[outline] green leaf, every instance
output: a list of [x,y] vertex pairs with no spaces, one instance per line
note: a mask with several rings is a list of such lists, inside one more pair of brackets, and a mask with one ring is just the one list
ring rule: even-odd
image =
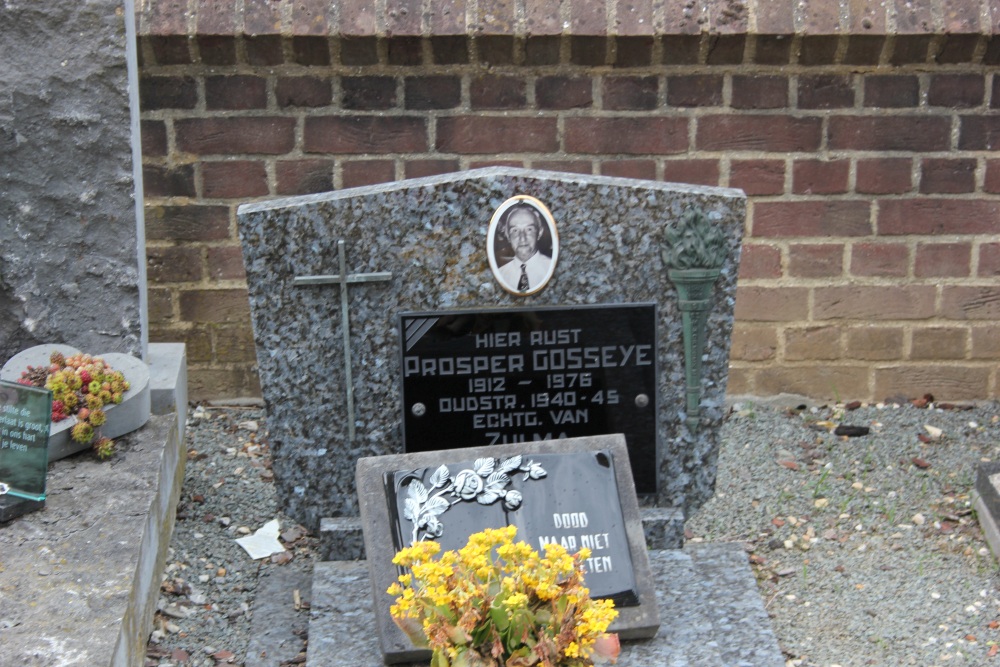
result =
[[510,619],[508,618],[506,610],[502,608],[491,607],[489,612],[490,616],[498,630],[502,633],[506,631],[510,624]]

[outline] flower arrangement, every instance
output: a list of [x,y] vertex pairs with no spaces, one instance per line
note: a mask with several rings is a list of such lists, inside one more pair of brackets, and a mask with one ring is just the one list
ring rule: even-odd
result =
[[104,408],[109,405],[121,403],[130,386],[122,373],[114,370],[102,358],[84,354],[77,354],[67,357],[55,350],[50,356],[50,366],[28,367],[17,382],[28,386],[43,387],[53,392],[51,421],[58,422],[75,415],[77,420],[70,433],[72,439],[82,444],[92,444],[97,456],[103,459],[108,458],[114,453],[114,441],[105,437],[100,437],[99,428],[105,423],[107,416]]
[[466,546],[457,551],[447,551],[434,560],[441,547],[434,541],[420,541],[398,552],[392,562],[408,569],[386,592],[397,597],[390,613],[396,623],[416,645],[432,649],[431,667],[586,667],[616,660],[620,649],[617,635],[605,632],[617,615],[611,600],[592,600],[583,581],[583,562],[590,554],[587,548],[571,556],[560,544],[546,544],[543,557],[524,542],[514,542],[516,527],[512,526],[472,534]]

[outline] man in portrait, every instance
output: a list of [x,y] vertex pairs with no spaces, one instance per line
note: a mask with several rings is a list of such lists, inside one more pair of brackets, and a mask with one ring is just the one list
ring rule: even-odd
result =
[[499,267],[500,278],[512,289],[522,293],[531,291],[541,285],[549,273],[552,258],[539,251],[539,241],[545,237],[547,227],[539,211],[528,203],[519,203],[510,207],[505,213],[505,219],[500,222],[499,228],[508,241],[514,253],[513,259]]

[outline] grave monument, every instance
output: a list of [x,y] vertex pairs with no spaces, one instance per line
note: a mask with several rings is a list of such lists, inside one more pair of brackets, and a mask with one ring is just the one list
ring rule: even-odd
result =
[[[487,169],[240,206],[238,214],[263,394],[267,406],[277,488],[285,512],[315,530],[323,518],[358,516],[353,464],[358,458],[420,450],[625,432],[643,505],[689,513],[713,493],[745,199],[737,190],[504,168]],[[554,269],[539,290],[503,283],[497,258],[509,263],[514,246],[494,245],[500,221],[493,214],[518,196],[532,198],[551,214]],[[693,268],[702,286],[681,283]],[[682,225],[668,237],[667,224]]]

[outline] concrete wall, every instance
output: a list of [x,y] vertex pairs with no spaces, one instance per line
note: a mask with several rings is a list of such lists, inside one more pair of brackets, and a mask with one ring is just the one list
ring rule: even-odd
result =
[[40,1],[0,3],[0,211],[0,359],[6,359],[22,349],[41,342],[65,343],[87,351],[140,353],[141,340],[139,279],[137,249],[127,86],[125,19],[122,0],[93,0],[86,2]]
[[876,3],[820,1],[578,2],[387,2],[190,2],[182,13],[163,0],[146,2],[139,18],[152,339],[187,342],[193,397],[239,396],[258,393],[244,279],[235,228],[235,208],[240,202],[354,186],[495,164],[739,187],[751,197],[737,302],[729,390],[767,395],[785,391],[825,398],[873,399],[930,392],[943,400],[1000,397],[1000,140],[1000,6],[987,0]]

